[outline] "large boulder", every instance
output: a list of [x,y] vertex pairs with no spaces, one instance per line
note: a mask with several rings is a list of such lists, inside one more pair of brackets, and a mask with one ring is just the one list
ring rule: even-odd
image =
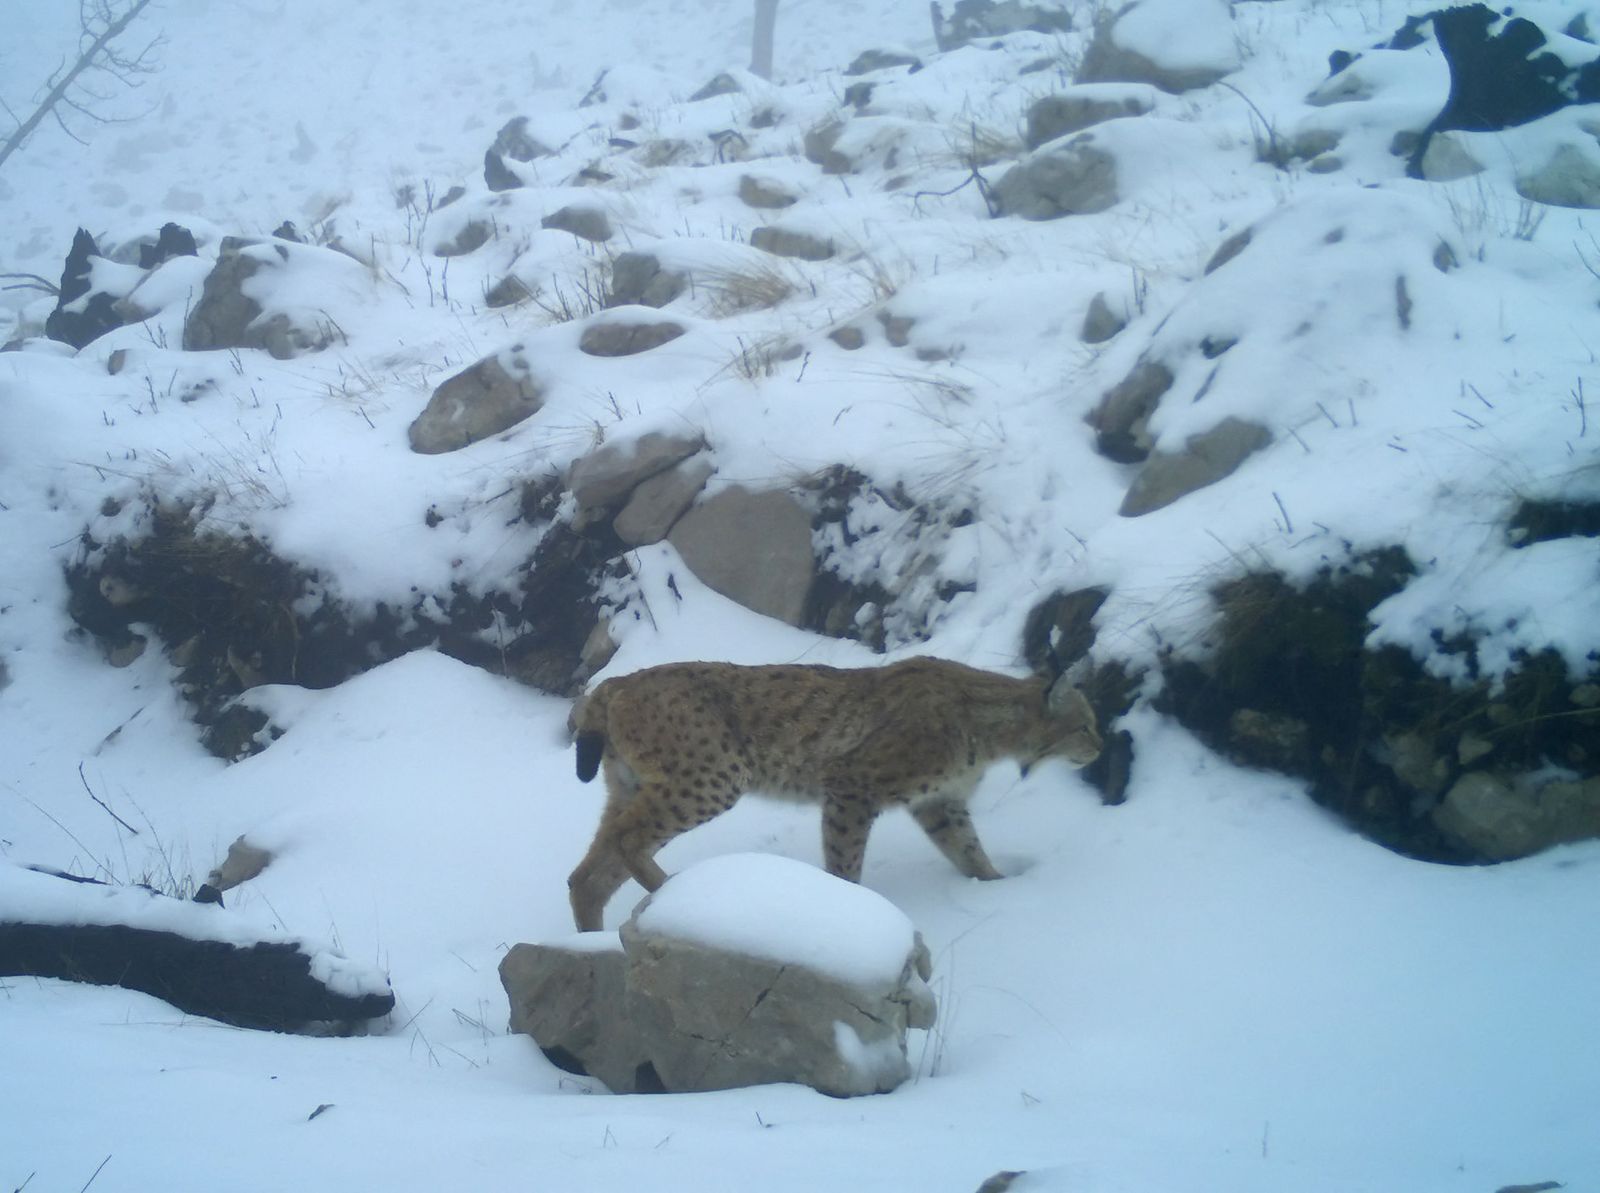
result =
[[[1209,86],[1241,66],[1228,0],[1137,0],[1133,3],[1109,11],[1097,24],[1094,36],[1076,76],[1078,83],[1105,82],[1148,83],[1174,94]],[[1172,36],[1175,27],[1183,29],[1182,37]]]
[[1494,861],[1524,857],[1554,845],[1600,837],[1600,778],[1540,781],[1532,775],[1516,781],[1491,772],[1476,771],[1465,774],[1454,783],[1431,816],[1446,836],[1473,854]]
[[[356,277],[364,267],[345,255],[329,250],[279,240],[263,241],[228,236],[221,243],[218,259],[206,278],[200,298],[189,315],[183,330],[183,349],[193,351],[248,348],[263,349],[279,360],[327,348],[339,334],[335,324],[323,308],[309,305],[299,296],[315,291],[364,289]],[[293,283],[282,286],[293,275]]]
[[1092,214],[1108,209],[1119,200],[1117,161],[1114,155],[1096,142],[1095,135],[1088,131],[1065,141],[1054,142],[1026,157],[1001,177],[991,191],[997,215],[1013,215],[1032,220],[1047,220],[1075,214]]
[[1027,111],[1025,140],[1029,149],[1036,149],[1048,142],[1109,120],[1146,114],[1154,107],[1155,94],[1150,87],[1142,85],[1091,84],[1070,87],[1064,91],[1045,96],[1033,103]]
[[647,545],[664,540],[678,520],[690,507],[714,471],[713,464],[703,456],[696,456],[653,476],[638,485],[613,520],[613,530],[624,544],[635,547]]
[[456,450],[501,432],[536,413],[544,403],[544,388],[534,376],[519,344],[504,352],[483,359],[440,384],[423,411],[411,425],[408,432],[411,449],[422,454],[438,454]]
[[932,1027],[937,1009],[925,981],[932,971],[927,951],[907,917],[877,894],[794,860],[746,853],[713,859],[682,871],[639,905],[618,935],[592,933],[556,945],[515,945],[499,967],[512,1009],[512,1030],[530,1034],[556,1065],[597,1077],[614,1092],[697,1092],[779,1082],[802,1083],[837,1097],[890,1091],[909,1078],[906,1029]]
[[781,490],[755,491],[732,485],[694,507],[675,524],[668,539],[694,574],[710,588],[748,608],[795,626],[801,624],[816,571],[809,513],[793,496]]
[[1273,437],[1266,428],[1255,422],[1229,417],[1209,429],[1188,438],[1182,448],[1176,451],[1156,451],[1149,456],[1132,482],[1119,510],[1120,514],[1127,517],[1139,516],[1167,506],[1190,493],[1217,482],[1234,472],[1247,457],[1270,443]]

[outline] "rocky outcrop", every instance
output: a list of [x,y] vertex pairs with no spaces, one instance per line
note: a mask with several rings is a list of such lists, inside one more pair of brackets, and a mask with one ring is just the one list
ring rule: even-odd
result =
[[[1078,83],[1114,82],[1147,83],[1174,94],[1210,86],[1239,67],[1240,61],[1234,38],[1230,6],[1223,0],[1137,0],[1130,4],[1108,9],[1096,25],[1095,33],[1075,78]],[[1170,36],[1171,29],[1182,27],[1183,37]]]
[[[599,1078],[612,1092],[698,1092],[778,1082],[801,1083],[838,1097],[890,1091],[911,1076],[906,1051],[906,1029],[932,1027],[935,1016],[928,953],[907,919],[876,893],[783,858],[735,854],[686,869],[641,903],[619,934],[588,934],[560,944],[515,944],[499,966],[511,1009],[511,1030],[530,1035],[558,1067]],[[718,908],[715,926],[701,913],[712,904]]]
[[1048,220],[1070,215],[1105,211],[1119,200],[1117,158],[1097,143],[1093,132],[1085,132],[1069,140],[1054,142],[1032,153],[1005,173],[993,187],[992,194],[996,215],[1012,215],[1031,220]]
[[1154,95],[1149,87],[1109,84],[1075,86],[1039,99],[1027,111],[1025,142],[1030,151],[1048,142],[1109,120],[1145,114],[1154,108]]
[[1158,451],[1149,455],[1130,486],[1118,512],[1124,517],[1135,517],[1160,509],[1197,490],[1215,483],[1233,473],[1248,456],[1268,445],[1272,439],[1270,432],[1259,424],[1230,417],[1208,430],[1189,437],[1181,450],[1170,452]]
[[412,450],[424,454],[437,454],[457,450],[503,431],[535,414],[544,404],[544,387],[533,375],[521,345],[515,345],[506,351],[483,359],[440,384],[421,413],[407,431]]
[[788,493],[776,490],[756,491],[732,485],[694,507],[678,521],[667,538],[696,577],[707,586],[747,608],[796,626],[802,624],[807,598],[816,570],[809,512]]
[[290,269],[317,270],[343,276],[361,268],[352,259],[329,250],[277,241],[261,241],[228,236],[221,243],[218,259],[205,280],[202,293],[184,325],[183,344],[184,350],[263,349],[280,361],[328,347],[339,335],[331,320],[312,308],[267,309],[262,302],[280,276]]

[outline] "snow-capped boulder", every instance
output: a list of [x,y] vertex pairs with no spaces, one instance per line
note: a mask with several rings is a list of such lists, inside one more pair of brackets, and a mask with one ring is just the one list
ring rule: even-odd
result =
[[640,305],[656,308],[665,306],[684,292],[688,283],[687,276],[681,272],[664,269],[657,256],[646,252],[630,251],[619,254],[611,264],[610,281],[604,306]]
[[1084,84],[1070,87],[1060,92],[1043,97],[1031,105],[1027,112],[1026,145],[1035,150],[1050,141],[1085,129],[1108,120],[1145,114],[1155,106],[1154,90],[1147,85],[1127,84]]
[[816,570],[809,513],[789,493],[779,490],[755,491],[733,485],[696,505],[675,524],[668,539],[694,574],[710,588],[748,608],[792,625],[800,625]]
[[741,854],[716,858],[686,868],[640,903],[619,934],[590,932],[559,943],[513,946],[499,968],[512,1010],[511,1030],[531,1035],[555,1064],[600,1079],[612,1092],[697,1092],[772,1083],[801,1083],[836,1097],[888,1092],[909,1078],[906,1030],[932,1027],[936,1013],[927,948],[905,915],[877,894],[797,861],[769,855]]
[[1116,158],[1096,141],[1093,133],[1083,133],[1064,142],[1054,142],[1028,156],[1004,174],[994,186],[992,194],[998,215],[1014,215],[1033,220],[1047,220],[1075,214],[1090,214],[1106,210],[1119,200]]
[[940,51],[953,50],[979,39],[1026,31],[1049,34],[1069,32],[1073,28],[1071,7],[1061,0],[956,0],[949,16],[944,15],[941,4],[934,2],[931,6],[936,43]]
[[92,235],[86,229],[78,228],[65,262],[56,307],[45,320],[45,333],[49,338],[79,349],[122,324],[123,320],[116,310],[116,301],[132,289],[139,276],[138,271],[111,262],[102,255]]
[[706,446],[702,437],[650,432],[634,439],[610,441],[576,461],[569,470],[566,484],[578,505],[578,519],[581,523],[608,509],[617,507],[643,482],[700,452]]
[[692,504],[714,471],[712,463],[704,455],[691,458],[649,478],[638,485],[613,520],[613,529],[622,543],[635,547],[662,541],[682,515]]
[[552,230],[563,231],[591,243],[602,243],[610,239],[614,233],[609,217],[602,208],[574,204],[564,206],[541,219],[541,227]]
[[1600,149],[1592,132],[1559,143],[1541,165],[1519,173],[1515,181],[1516,192],[1525,199],[1554,206],[1591,209],[1600,208]]
[[777,180],[750,174],[741,176],[738,188],[738,195],[741,201],[752,208],[765,209],[781,209],[794,205],[799,197]]
[[831,238],[820,237],[805,231],[771,225],[765,225],[752,231],[750,238],[750,245],[773,255],[809,261],[820,261],[829,259],[835,255],[836,250],[834,242]]
[[340,252],[278,240],[265,241],[230,236],[221,242],[219,255],[183,328],[183,348],[191,351],[252,348],[263,349],[280,361],[328,347],[340,333],[328,305],[339,297],[365,298],[371,287],[361,265]]
[[416,453],[437,454],[457,450],[512,427],[541,409],[545,394],[543,385],[535,378],[520,344],[500,353],[486,357],[441,383],[408,431],[410,445]]
[[1226,0],[1138,0],[1111,12],[1097,24],[1095,34],[1076,77],[1077,83],[1126,82],[1148,83],[1174,94],[1207,87],[1239,68],[1240,61],[1230,7]]
[[644,320],[606,316],[586,326],[579,339],[579,349],[588,355],[604,357],[616,357],[634,355],[648,351],[680,337],[686,330],[682,324],[669,320],[656,319]]

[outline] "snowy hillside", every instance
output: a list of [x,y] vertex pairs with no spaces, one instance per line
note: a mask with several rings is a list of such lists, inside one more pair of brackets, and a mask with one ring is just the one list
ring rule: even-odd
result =
[[[1395,0],[1144,0],[1118,21],[1070,3],[1071,30],[987,36],[941,51],[920,0],[783,0],[773,81],[749,74],[750,0],[215,5],[159,0],[127,32],[130,46],[164,35],[155,72],[102,102],[121,123],[46,125],[0,168],[0,272],[57,280],[78,227],[95,237],[83,307],[115,313],[80,349],[45,336],[57,299],[30,288],[0,295],[0,920],[92,923],[127,891],[50,900],[26,865],[190,897],[241,835],[273,858],[219,908],[160,903],[205,939],[307,941],[391,982],[397,1008],[364,1036],[319,1038],[231,1029],[126,989],[0,977],[0,1188],[701,1188],[709,1177],[777,1189],[972,1190],[1000,1171],[1020,1190],[1497,1190],[1549,1181],[1600,1191],[1600,957],[1592,921],[1600,889],[1600,376],[1600,108],[1581,103],[1496,132],[1430,125],[1452,89],[1438,34],[1396,37],[1433,5]],[[910,1038],[914,1079],[891,1094],[833,1100],[799,1086],[615,1097],[510,1033],[497,965],[511,945],[571,934],[566,878],[591,841],[604,792],[575,778],[566,717],[584,683],[679,659],[870,666],[923,653],[1015,675],[1062,670],[1092,694],[1114,754],[1096,770],[991,768],[972,815],[1005,881],[963,879],[900,812],[875,826],[862,881],[907,915],[931,949],[938,1024]],[[751,849],[820,865],[816,809],[749,800],[661,851],[666,870]],[[21,116],[76,35],[73,5],[22,0],[0,48],[0,100]],[[1520,3],[1583,88],[1600,9],[1578,0]],[[196,251],[138,264],[168,222],[192,232]],[[1113,48],[1171,68],[1161,85],[1128,77]],[[619,467],[661,451],[661,463],[601,494]],[[631,882],[608,907],[615,928],[641,895]]]

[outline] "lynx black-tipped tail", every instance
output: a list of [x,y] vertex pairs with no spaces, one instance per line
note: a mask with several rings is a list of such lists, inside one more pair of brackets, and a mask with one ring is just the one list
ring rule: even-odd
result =
[[604,735],[593,731],[578,732],[575,739],[576,751],[576,773],[581,782],[590,782],[598,772],[603,754],[605,742]]

